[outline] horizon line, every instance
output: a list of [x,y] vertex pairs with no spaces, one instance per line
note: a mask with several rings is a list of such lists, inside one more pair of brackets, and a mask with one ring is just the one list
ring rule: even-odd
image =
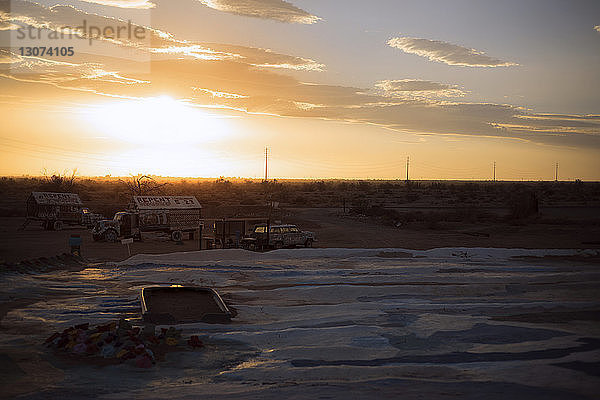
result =
[[[405,178],[363,178],[353,177],[349,178],[337,177],[304,177],[300,178],[280,177],[273,177],[266,182],[279,181],[373,181],[396,182],[469,182],[503,182],[507,183],[516,182],[540,182],[573,183],[578,181],[589,183],[599,183],[600,180],[588,180],[579,178],[561,179],[557,180],[551,179],[497,179],[453,178],[419,178],[406,180]],[[187,179],[202,180],[218,180],[222,179],[226,180],[255,181],[261,183],[265,182],[264,178],[253,177],[227,176],[212,177],[192,176],[167,176],[151,174],[137,174],[135,175],[77,175],[75,179],[89,179],[93,178],[100,179],[118,179],[129,178],[141,175],[146,175],[153,178],[179,180]],[[42,179],[46,177],[45,175],[36,175],[22,174],[20,175],[0,175],[0,179],[11,178],[25,178]]]

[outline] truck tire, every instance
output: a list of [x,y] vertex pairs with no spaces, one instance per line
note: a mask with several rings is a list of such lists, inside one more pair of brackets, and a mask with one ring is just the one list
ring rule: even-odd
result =
[[116,242],[118,238],[118,236],[117,232],[113,229],[108,229],[104,234],[104,239],[108,242]]
[[55,220],[53,224],[53,230],[59,231],[62,230],[63,226],[63,222],[59,220]]
[[175,242],[181,242],[183,238],[183,235],[181,231],[173,231],[171,234],[171,239]]
[[309,238],[310,239],[307,239],[304,245],[307,249],[308,248],[312,247],[313,243],[313,240]]

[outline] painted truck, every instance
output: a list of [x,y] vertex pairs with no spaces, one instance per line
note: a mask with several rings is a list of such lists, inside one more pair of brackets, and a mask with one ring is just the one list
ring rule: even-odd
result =
[[133,238],[141,241],[143,232],[163,232],[169,234],[172,240],[178,242],[183,240],[183,234],[187,232],[192,238],[196,231],[202,231],[202,208],[195,196],[135,196],[127,211],[117,212],[112,220],[103,220],[98,222],[92,231],[94,240],[103,240],[114,242],[121,238]]
[[64,225],[78,225],[82,223],[83,208],[83,204],[78,194],[72,193],[42,192],[32,192],[26,202],[26,220],[22,227],[24,228],[33,221],[41,222],[44,229],[49,230],[61,230]]

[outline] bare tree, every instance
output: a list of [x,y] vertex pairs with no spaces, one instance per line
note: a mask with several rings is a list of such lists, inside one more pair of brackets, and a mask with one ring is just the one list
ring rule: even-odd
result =
[[166,183],[159,183],[152,177],[148,175],[138,174],[136,175],[131,175],[130,179],[124,180],[119,180],[125,185],[132,196],[136,196],[149,195],[156,194],[162,190],[160,189],[168,184]]
[[44,179],[44,187],[50,190],[61,192],[67,192],[72,191],[75,186],[78,173],[78,170],[75,168],[70,171],[66,170],[61,173],[54,171],[51,176],[45,168],[42,172]]

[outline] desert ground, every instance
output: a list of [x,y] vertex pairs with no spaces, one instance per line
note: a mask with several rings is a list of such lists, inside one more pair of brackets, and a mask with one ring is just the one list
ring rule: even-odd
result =
[[[205,217],[264,216],[264,199],[279,200],[273,218],[315,233],[318,240],[313,249],[287,249],[258,253],[238,249],[198,251],[198,241],[171,242],[166,236],[148,234],[131,245],[131,258],[124,244],[93,241],[89,230],[76,226],[49,232],[36,223],[19,230],[24,220],[23,205],[29,190],[49,189],[42,180],[1,180],[5,195],[0,203],[0,397],[28,399],[88,398],[372,398],[391,397],[439,399],[598,399],[600,359],[600,233],[598,185],[578,183],[482,184],[327,183],[323,182],[279,184],[267,195],[263,184],[214,182],[173,185],[168,193],[194,193],[201,200]],[[43,344],[47,336],[83,322],[96,325],[124,318],[141,328],[140,288],[158,284],[200,285],[215,288],[237,314],[229,324],[179,324],[183,339],[197,334],[206,345],[200,349],[178,348],[147,369],[59,353]],[[117,181],[81,183],[82,198],[91,209],[109,215],[126,207],[127,194]],[[81,260],[54,257],[68,251],[68,237],[78,233],[83,240]],[[536,212],[520,214],[518,192],[535,193],[540,202]]]
[[[429,249],[439,247],[472,247],[568,249],[600,248],[600,225],[589,220],[588,215],[600,215],[600,206],[567,207],[541,208],[541,222],[532,221],[515,223],[494,222],[490,223],[462,223],[456,227],[431,229],[419,226],[397,227],[382,224],[367,217],[345,214],[337,208],[290,208],[285,210],[281,218],[283,222],[297,224],[300,229],[315,232],[317,240],[313,246],[321,248],[375,248],[388,247],[418,249]],[[82,255],[91,262],[112,261],[121,261],[129,256],[127,248],[119,243],[93,242],[90,231],[81,227],[67,227],[60,231],[44,231],[39,224],[31,224],[24,230],[19,229],[24,221],[24,217],[0,217],[0,262],[12,263],[43,257],[51,257],[64,252],[69,252],[68,240],[70,235],[77,234],[82,238]],[[199,242],[186,240],[180,245],[173,242],[165,235],[145,234],[143,241],[134,243],[129,247],[132,254],[155,254],[199,250]]]
[[[274,222],[295,223],[302,229],[314,232],[319,240],[314,245],[323,248],[370,248],[393,247],[420,249],[443,247],[556,248],[600,248],[600,184],[592,182],[438,182],[368,181],[283,181],[263,182],[247,180],[193,180],[148,178],[140,183],[134,178],[82,178],[74,181],[66,180],[62,175],[42,178],[0,178],[0,264],[53,256],[68,250],[69,234],[79,234],[83,240],[83,256],[90,261],[119,261],[128,257],[127,249],[119,244],[94,243],[88,230],[75,226],[56,232],[42,230],[39,223],[32,223],[24,231],[18,228],[25,220],[25,202],[32,191],[74,192],[79,194],[85,207],[110,219],[115,212],[125,210],[133,194],[177,195],[195,195],[203,208],[203,218],[271,217]],[[164,238],[149,235],[147,240],[131,245],[132,254],[177,252],[197,250],[199,244],[187,241],[178,246]],[[537,207],[531,210],[526,207],[530,198],[535,198]],[[273,202],[278,205],[274,210],[265,205]]]

